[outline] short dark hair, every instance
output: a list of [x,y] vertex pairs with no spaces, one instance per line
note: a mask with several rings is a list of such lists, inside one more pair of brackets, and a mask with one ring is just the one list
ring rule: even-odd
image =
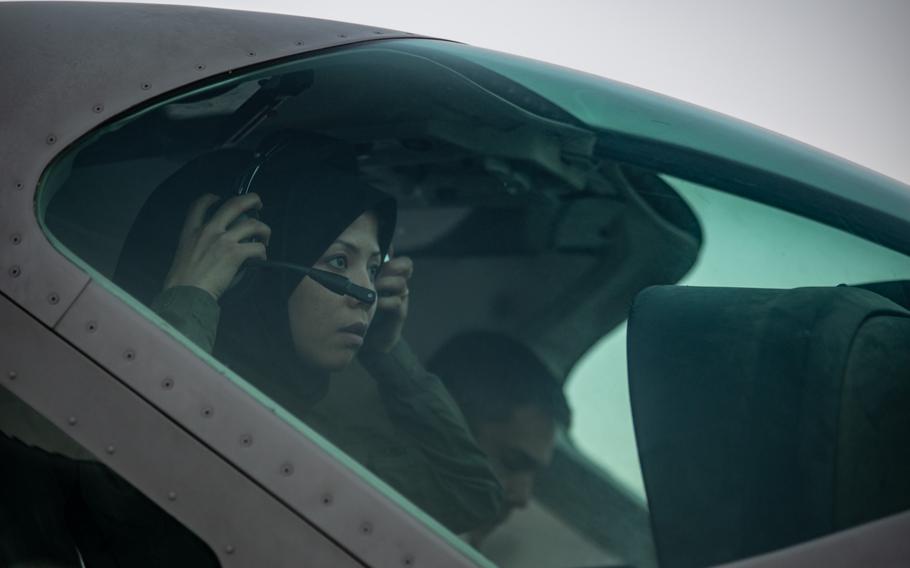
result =
[[516,407],[527,405],[536,406],[564,427],[568,428],[571,421],[571,413],[560,382],[533,351],[525,344],[503,333],[483,331],[470,331],[456,336],[443,345],[429,360],[428,369],[439,376],[471,425],[480,421],[497,422],[507,421]]

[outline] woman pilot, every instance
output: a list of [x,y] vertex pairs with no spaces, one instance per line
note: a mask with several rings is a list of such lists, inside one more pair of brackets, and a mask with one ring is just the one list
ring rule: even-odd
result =
[[[354,173],[354,155],[339,141],[315,135],[296,135],[273,144],[256,156],[239,149],[219,150],[196,159],[165,181],[143,208],[125,244],[115,280],[191,339],[290,411],[308,422],[313,405],[325,396],[332,375],[347,368],[356,356],[374,379],[396,437],[369,440],[335,420],[312,425],[343,449],[373,444],[361,460],[380,477],[455,533],[463,533],[498,515],[503,492],[489,464],[472,437],[462,415],[437,377],[425,372],[400,336],[408,311],[408,281],[414,266],[409,258],[400,257],[384,262],[394,230],[397,209],[393,198],[362,182]],[[346,278],[360,289],[378,293],[373,303],[331,290],[292,267],[315,269]],[[194,197],[180,229],[174,221]]]

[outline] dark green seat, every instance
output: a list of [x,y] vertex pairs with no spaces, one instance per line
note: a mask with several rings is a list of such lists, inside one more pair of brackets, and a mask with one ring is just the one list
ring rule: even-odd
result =
[[910,508],[910,312],[875,292],[851,287],[803,288],[793,290],[662,286],[650,288],[639,294],[631,311],[628,334],[629,380],[634,423],[659,559],[662,567],[706,566],[781,548]]

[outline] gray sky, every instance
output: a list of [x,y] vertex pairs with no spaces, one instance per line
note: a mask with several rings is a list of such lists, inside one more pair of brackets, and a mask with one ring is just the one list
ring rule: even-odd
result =
[[286,13],[376,25],[446,38],[556,63],[636,85],[720,111],[808,143],[910,184],[910,32],[910,0],[767,0],[747,2],[739,0],[567,0],[540,2],[512,0],[303,0],[263,0],[255,3],[243,0],[172,2]]

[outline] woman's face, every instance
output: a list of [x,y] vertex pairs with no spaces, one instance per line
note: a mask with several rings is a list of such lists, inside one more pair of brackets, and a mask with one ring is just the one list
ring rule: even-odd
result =
[[[349,364],[362,344],[368,327],[375,312],[375,303],[369,306],[349,296],[341,296],[330,291],[310,278],[304,278],[293,291],[288,302],[288,311],[291,333],[296,353],[305,365],[320,371],[332,372],[341,370]],[[378,243],[378,221],[373,213],[367,211],[349,225],[326,250],[313,267],[343,275],[359,286],[375,290],[374,281],[381,265],[380,251]]]

